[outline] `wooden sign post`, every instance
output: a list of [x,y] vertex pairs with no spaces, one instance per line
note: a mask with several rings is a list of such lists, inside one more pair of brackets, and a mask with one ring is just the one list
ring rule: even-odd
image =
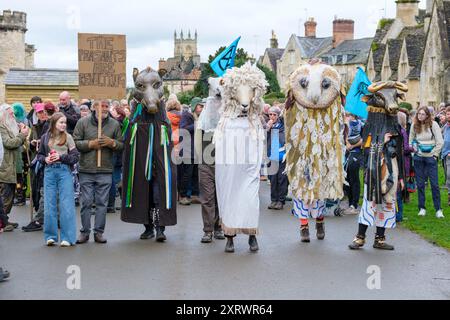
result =
[[[124,99],[126,95],[126,35],[90,34],[78,33],[78,40],[79,81],[79,94],[80,98],[99,100],[106,99]],[[102,135],[101,102],[97,111],[98,123],[98,137],[99,139]],[[99,149],[97,155],[97,166],[101,167],[101,149]]]
[[[102,135],[102,107],[101,102],[98,106],[97,114],[98,124],[98,139],[100,139]],[[101,167],[101,161],[102,163],[101,154],[101,147],[97,152],[97,167]]]

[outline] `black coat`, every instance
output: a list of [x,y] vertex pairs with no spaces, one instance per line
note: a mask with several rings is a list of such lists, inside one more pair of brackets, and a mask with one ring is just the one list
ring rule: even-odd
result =
[[[37,155],[37,159],[42,165],[46,165],[45,158],[49,155],[50,151],[49,143],[50,137],[49,133],[48,132],[42,136],[41,139],[39,150]],[[78,152],[77,148],[73,148],[72,150],[69,150],[67,154],[61,155],[60,160],[61,163],[68,165],[72,167],[73,166],[79,162],[80,153]]]
[[[189,132],[190,136],[190,143],[191,145],[190,154],[189,151],[185,154],[183,154],[183,149],[181,149],[180,153],[180,157],[190,158],[192,161],[194,158],[194,140],[195,122],[194,115],[188,111],[184,111],[182,114],[180,124],[180,129],[186,130]],[[181,134],[179,142],[182,143],[183,141],[183,137]]]
[[72,135],[74,131],[76,125],[81,116],[76,110],[75,105],[71,104],[67,107],[59,105],[60,110],[59,111],[63,113],[65,116],[67,120],[67,132]]
[[[176,207],[177,203],[176,168],[175,164],[171,160],[171,156],[173,148],[173,142],[169,139],[170,143],[168,148],[170,160],[171,176],[171,209],[166,209],[166,185],[164,163],[164,150],[160,143],[161,139],[161,125],[167,126],[169,137],[171,136],[171,127],[165,112],[162,114],[150,115],[144,109],[142,115],[137,117],[135,121],[130,121],[126,140],[124,146],[123,157],[122,199],[121,220],[128,223],[145,224],[149,224],[153,223],[150,213],[153,208],[159,209],[159,226],[169,226],[176,225],[177,221]],[[131,150],[130,141],[132,136],[131,131],[134,123],[137,123],[137,138],[134,181],[133,182],[131,208],[126,208],[126,203],[130,166],[130,156]],[[147,151],[149,143],[149,127],[152,122],[154,127],[153,159],[152,180],[148,182],[145,176],[145,172],[147,156]],[[155,183],[157,194],[154,192],[153,181]],[[165,110],[164,105],[160,109]]]

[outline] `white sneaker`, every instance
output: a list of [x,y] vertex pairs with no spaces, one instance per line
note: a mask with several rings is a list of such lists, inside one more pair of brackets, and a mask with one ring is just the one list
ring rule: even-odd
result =
[[345,215],[356,215],[360,213],[358,211],[353,205],[351,206],[347,209],[344,212]]
[[50,240],[47,240],[46,244],[48,245],[46,246],[50,246],[49,247],[54,245],[55,244],[55,240],[51,239],[49,239]]
[[445,218],[444,214],[443,216],[443,212],[442,210],[438,210],[436,213],[436,217],[439,219]]
[[421,216],[426,216],[426,210],[425,209],[421,209],[418,215]]
[[60,245],[62,247],[69,247],[72,245],[67,241],[62,241]]

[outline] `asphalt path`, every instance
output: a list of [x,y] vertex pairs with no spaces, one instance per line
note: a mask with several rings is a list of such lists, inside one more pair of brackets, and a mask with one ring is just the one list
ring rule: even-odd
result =
[[[249,252],[247,236],[239,235],[235,241],[236,253],[230,254],[224,253],[225,241],[216,241],[211,244],[201,244],[202,226],[200,206],[178,207],[178,226],[166,228],[167,242],[162,244],[151,240],[138,240],[144,227],[121,222],[119,213],[108,214],[105,236],[109,242],[105,245],[93,243],[92,235],[89,243],[70,248],[50,247],[44,246],[43,232],[25,233],[18,229],[11,233],[0,234],[0,266],[6,267],[11,273],[11,280],[0,284],[0,299],[207,299],[246,300],[261,299],[265,300],[292,299],[296,300],[315,299],[450,299],[450,255],[448,251],[427,242],[417,235],[403,228],[387,231],[388,241],[397,247],[394,252],[378,251],[372,248],[374,229],[368,229],[368,243],[364,249],[356,252],[347,248],[357,230],[357,216],[329,217],[326,221],[326,237],[324,241],[315,240],[314,225],[311,226],[312,240],[311,244],[300,244],[299,222],[291,215],[289,205],[282,211],[276,212],[267,209],[270,191],[266,183],[261,184],[261,214],[260,219],[261,233],[258,238],[260,250],[257,254]],[[11,219],[23,226],[29,222],[29,209],[25,207],[14,207]],[[79,274],[78,282],[67,281]],[[80,284],[80,288],[73,288],[75,284]]]

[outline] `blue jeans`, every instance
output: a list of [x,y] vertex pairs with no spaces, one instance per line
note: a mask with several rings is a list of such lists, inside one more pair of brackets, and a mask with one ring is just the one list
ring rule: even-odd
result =
[[401,190],[397,191],[397,209],[396,218],[396,222],[402,222],[403,220],[403,201],[402,197],[403,191],[400,189]]
[[[61,241],[66,241],[73,245],[76,243],[76,216],[74,196],[74,188],[73,184],[72,173],[68,165],[62,164],[46,165],[44,176],[44,231],[45,241],[52,239],[58,243],[58,207],[60,212]],[[59,201],[59,205],[57,206],[57,201]]]
[[433,157],[422,157],[415,155],[414,158],[414,166],[416,175],[418,195],[419,203],[418,202],[419,209],[426,209],[425,202],[425,182],[430,179],[433,201],[435,210],[437,211],[441,209],[441,205],[440,192],[438,178],[438,161]]
[[117,186],[120,181],[121,181],[122,169],[121,167],[115,167],[113,171],[112,178],[112,183],[111,188],[109,193],[108,208],[115,208],[115,201],[117,193]]

